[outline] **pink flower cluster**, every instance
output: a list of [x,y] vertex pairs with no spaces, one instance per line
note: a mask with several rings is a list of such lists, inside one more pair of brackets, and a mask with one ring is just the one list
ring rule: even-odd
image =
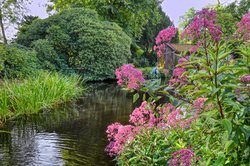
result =
[[169,165],[172,166],[189,166],[195,161],[200,159],[198,158],[196,158],[194,153],[193,151],[189,149],[184,148],[177,151],[172,154],[172,156],[173,158],[169,160]]
[[119,123],[115,123],[110,125],[109,125],[106,132],[107,133],[108,141],[110,141],[110,142],[107,146],[105,150],[111,157],[119,155],[122,151],[124,147],[124,146],[128,141],[133,140],[134,136],[136,132],[135,127],[131,125],[126,125],[124,126]]
[[187,77],[184,75],[182,74],[187,71],[186,70],[184,67],[185,67],[185,62],[186,64],[189,60],[190,56],[184,56],[182,57],[178,60],[178,65],[179,63],[180,67],[176,67],[173,71],[173,74],[170,80],[169,81],[169,85],[173,86],[184,85],[187,83]]
[[244,15],[239,23],[237,24],[238,28],[237,32],[242,34],[243,39],[246,40],[250,40],[250,12],[248,12],[248,13]]
[[157,121],[157,127],[162,129],[167,128],[180,128],[185,129],[183,128],[188,128],[193,121],[194,119],[195,121],[196,116],[190,117],[191,118],[187,118],[183,115],[183,111],[181,109],[177,108],[176,108],[171,104],[169,103],[164,106],[163,107],[159,112],[159,117]]
[[[182,67],[178,67],[173,70],[173,75],[171,79],[169,81],[169,85],[174,86],[182,85],[186,84],[187,80],[186,76],[183,76],[183,74],[186,70],[186,69]],[[179,64],[184,63],[184,59],[180,59],[178,62]]]
[[175,37],[177,29],[173,26],[171,26],[167,28],[160,31],[158,34],[156,38],[156,44],[158,45],[162,43],[165,43],[171,41],[172,38]]
[[119,155],[122,151],[126,143],[133,140],[135,135],[143,128],[141,127],[151,127],[155,125],[157,119],[156,119],[152,110],[150,110],[150,106],[145,100],[138,109],[137,107],[130,116],[130,122],[134,124],[136,126],[128,125],[122,125],[119,123],[115,123],[108,126],[107,131],[106,131],[109,143],[106,148],[105,150],[111,157]]
[[151,109],[150,111],[150,107],[149,107],[147,102],[145,100],[138,109],[137,107],[130,116],[130,120],[129,121],[135,125],[138,126],[154,126],[156,124],[157,120],[154,115],[154,113]]
[[117,82],[119,86],[127,86],[127,88],[132,89],[138,89],[145,81],[145,80],[141,71],[135,68],[134,67],[132,64],[124,64],[124,65],[117,69],[116,68],[115,74],[118,81]]
[[156,38],[156,44],[153,48],[155,52],[156,51],[158,57],[162,56],[163,54],[164,56],[165,51],[166,43],[169,43],[172,39],[173,38],[175,37],[177,30],[174,26],[171,26],[167,28],[162,30],[163,31],[160,31]]
[[197,117],[198,115],[201,111],[208,111],[213,109],[214,108],[214,104],[210,103],[206,105],[205,106],[205,102],[206,102],[208,98],[197,98],[193,103],[194,108],[197,109],[198,112],[196,114]]
[[195,100],[193,104],[195,108],[199,109],[203,109],[204,107],[204,102],[209,98],[199,98]]
[[182,38],[186,37],[187,38],[191,40],[196,40],[201,38],[203,34],[208,32],[208,34],[210,34],[212,40],[216,41],[217,42],[220,40],[222,33],[220,26],[215,25],[215,24],[217,21],[217,15],[215,10],[205,8],[198,12],[196,16],[186,29],[185,29],[181,35]]
[[[173,72],[173,76],[178,77],[182,77],[182,75],[186,70],[187,69],[180,67],[178,67],[174,69]],[[183,63],[183,61],[180,61],[178,62]]]
[[189,58],[189,56],[185,56],[181,57],[178,61],[178,64],[183,64],[187,62],[188,62]]
[[189,50],[190,54],[196,53],[201,46],[202,46],[202,42],[199,41],[196,45],[192,46]]
[[185,128],[189,127],[192,122],[195,118],[193,117],[189,118],[185,118],[185,116],[181,115],[184,113],[179,109],[175,108],[172,104],[165,104],[159,111],[157,115],[153,112],[151,104],[144,101],[141,105],[140,107],[136,108],[135,109],[130,116],[130,122],[134,124],[135,125],[122,125],[119,123],[115,123],[108,126],[107,131],[106,131],[109,143],[105,150],[111,157],[119,155],[123,150],[124,147],[126,143],[128,143],[134,139],[135,135],[139,133],[142,129],[155,127],[162,130],[163,129]]
[[242,76],[240,79],[241,82],[246,83],[250,83],[250,75],[244,75],[246,76]]

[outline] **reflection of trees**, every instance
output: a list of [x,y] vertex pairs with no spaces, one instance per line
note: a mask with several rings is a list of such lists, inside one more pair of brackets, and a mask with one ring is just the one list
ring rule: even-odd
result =
[[11,135],[3,137],[1,133],[0,134],[1,141],[0,145],[0,165],[5,165],[2,163],[21,163],[21,165],[29,165],[39,155],[39,149],[41,142],[37,140],[37,135],[39,135],[39,140],[43,138],[43,133],[45,133],[44,137],[50,133],[56,133],[55,142],[50,146],[56,146],[61,159],[63,159],[66,165],[114,165],[106,155],[104,149],[107,143],[105,131],[107,126],[111,123],[118,121],[122,123],[127,123],[128,119],[128,116],[132,110],[132,104],[131,95],[129,95],[112,84],[92,84],[88,89],[84,96],[76,102],[65,104],[61,107],[50,112],[46,111],[38,115],[20,118],[15,121],[8,124],[6,130],[11,130]]

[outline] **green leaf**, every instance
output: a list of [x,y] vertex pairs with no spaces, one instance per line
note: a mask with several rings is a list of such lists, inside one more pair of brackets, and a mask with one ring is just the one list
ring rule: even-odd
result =
[[224,156],[220,156],[215,162],[213,165],[216,166],[223,166],[224,165],[225,157]]
[[230,52],[226,52],[222,54],[219,54],[218,59],[220,60],[224,58],[225,58],[225,57],[230,55],[231,51]]
[[134,103],[138,100],[139,96],[139,94],[137,93],[133,95],[133,103]]
[[232,132],[232,125],[231,121],[230,121],[227,119],[223,119],[222,122],[222,124],[226,130],[227,130],[229,134]]
[[232,146],[234,142],[233,140],[230,140],[225,143],[225,148],[227,154],[231,149],[232,151],[233,146]]
[[248,140],[250,136],[250,127],[247,128],[247,126],[240,126],[240,128],[245,135],[246,136],[246,140]]
[[211,96],[213,96],[221,89],[219,88],[214,88],[211,93]]

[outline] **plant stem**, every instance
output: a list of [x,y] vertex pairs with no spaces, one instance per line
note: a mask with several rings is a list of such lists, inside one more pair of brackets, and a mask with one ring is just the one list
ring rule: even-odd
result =
[[[216,90],[218,87],[218,82],[217,78],[218,74],[217,72],[218,64],[218,53],[219,49],[218,47],[218,43],[216,43],[216,51],[215,66],[215,75],[214,73],[215,80],[215,84]],[[220,99],[219,98],[219,93],[218,91],[216,92],[216,96],[217,104],[218,104],[221,117],[222,118],[224,118],[224,114]]]
[[[206,58],[207,65],[208,67],[210,63],[209,62],[208,54],[207,47],[206,33],[206,31],[205,29],[204,36],[204,46]],[[210,76],[210,71],[209,74]]]
[[[208,57],[207,43],[207,38],[206,31],[205,29],[204,36],[204,46],[206,58],[207,66],[210,66],[209,55]],[[208,71],[210,80],[213,82],[212,77],[212,76],[209,70]]]

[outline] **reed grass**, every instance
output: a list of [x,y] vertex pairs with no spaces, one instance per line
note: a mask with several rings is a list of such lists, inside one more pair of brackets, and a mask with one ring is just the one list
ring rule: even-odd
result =
[[46,72],[42,72],[34,76],[32,76],[20,82],[15,81],[11,80],[4,81],[0,89],[0,119],[5,119],[12,116],[17,116],[21,114],[29,114],[38,113],[40,110],[50,108],[59,103],[65,102],[74,99],[82,93],[83,89],[79,85],[81,79],[77,76],[66,76],[56,73],[51,74]]

